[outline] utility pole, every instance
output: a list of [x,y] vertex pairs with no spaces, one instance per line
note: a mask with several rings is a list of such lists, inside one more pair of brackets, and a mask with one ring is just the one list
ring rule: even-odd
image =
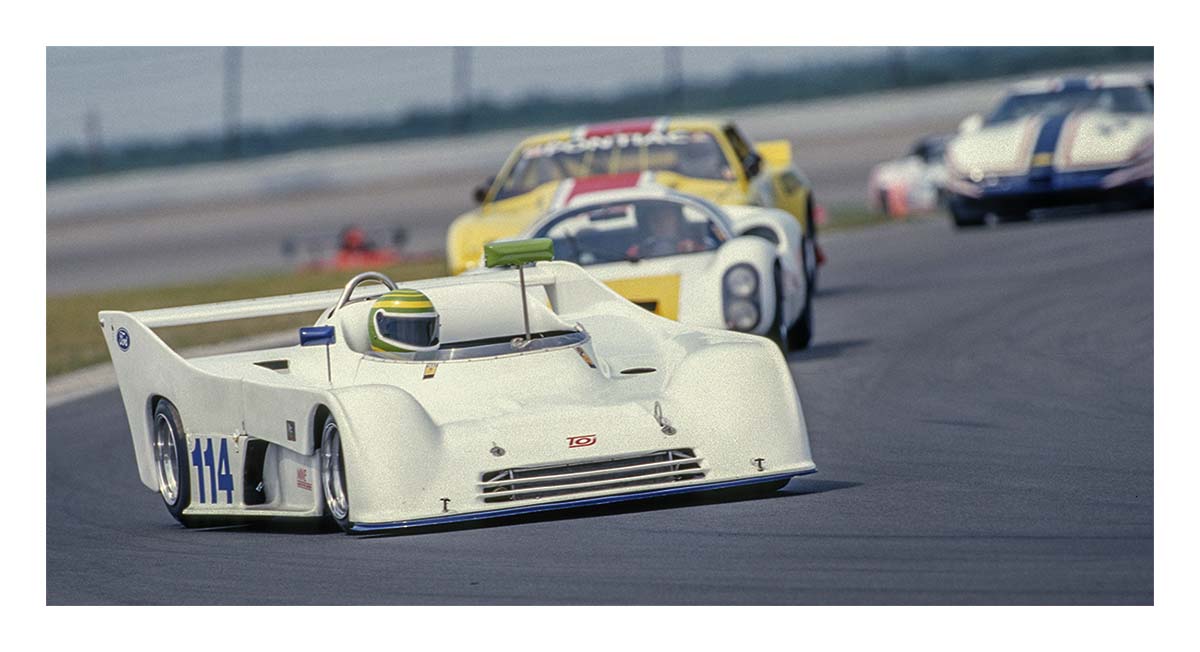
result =
[[242,47],[236,46],[224,47],[223,120],[224,140],[226,155],[235,158],[241,156],[241,147],[240,136],[242,81]]
[[663,48],[664,64],[664,91],[663,95],[666,112],[682,110],[684,102],[683,91],[683,79],[682,46],[667,46]]
[[88,165],[92,172],[98,172],[104,168],[104,154],[100,113],[93,108],[89,108],[84,115],[84,124],[85,146]]
[[468,46],[454,46],[453,51],[453,90],[452,123],[451,128],[454,133],[465,133],[470,127],[472,104],[471,73],[471,64],[472,48]]

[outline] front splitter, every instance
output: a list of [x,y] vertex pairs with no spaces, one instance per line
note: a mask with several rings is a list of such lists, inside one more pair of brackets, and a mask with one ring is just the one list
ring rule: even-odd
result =
[[817,468],[806,470],[752,477],[737,480],[672,487],[622,494],[608,495],[564,501],[441,516],[382,523],[354,523],[350,529],[351,533],[361,534],[435,526],[528,514],[548,511],[609,504],[705,491],[710,491],[773,482],[815,473]]

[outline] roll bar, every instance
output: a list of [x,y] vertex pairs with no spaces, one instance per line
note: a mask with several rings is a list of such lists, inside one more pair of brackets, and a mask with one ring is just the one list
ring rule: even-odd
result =
[[376,281],[381,283],[390,290],[396,290],[397,286],[389,277],[379,272],[371,271],[366,271],[355,276],[347,282],[338,300],[330,314],[331,316],[348,302],[357,286],[368,281]]

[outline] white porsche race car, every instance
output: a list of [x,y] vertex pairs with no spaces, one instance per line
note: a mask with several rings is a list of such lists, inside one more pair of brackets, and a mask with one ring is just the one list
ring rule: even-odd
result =
[[1025,219],[1031,210],[1068,205],[1120,203],[1148,206],[1153,203],[1153,82],[1141,76],[1124,74],[1043,80],[1018,84],[988,117],[973,116],[964,121],[959,134],[949,143],[946,155],[948,171],[945,187],[950,194],[950,210],[955,223],[963,227],[983,224],[988,214],[1004,219]]
[[877,164],[871,171],[868,180],[868,206],[872,210],[893,218],[905,217],[935,211],[943,202],[943,185],[946,174],[944,159],[945,147],[950,137],[943,135],[926,136],[918,141],[907,156]]
[[552,239],[558,259],[577,263],[630,301],[656,314],[688,324],[746,332],[771,337],[785,350],[807,348],[813,332],[812,292],[805,269],[816,267],[816,254],[794,217],[781,210],[751,206],[717,206],[702,198],[655,186],[600,191],[576,196],[560,209],[534,223],[524,237]]
[[[138,312],[101,311],[100,322],[116,370],[142,483],[160,493],[171,515],[187,526],[259,517],[328,518],[352,534],[442,524],[688,492],[746,486],[774,490],[795,476],[814,472],[803,415],[787,365],[775,346],[760,337],[690,326],[661,318],[630,304],[573,263],[545,262],[553,253],[548,240],[512,242],[488,246],[487,264],[518,269],[415,282],[402,289],[374,271],[358,275],[342,290]],[[323,310],[314,327],[301,329],[299,345],[185,360],[164,344],[152,328]]]

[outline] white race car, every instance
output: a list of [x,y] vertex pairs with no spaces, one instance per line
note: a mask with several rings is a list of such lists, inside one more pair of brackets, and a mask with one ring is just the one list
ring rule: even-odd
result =
[[562,208],[533,223],[525,237],[552,239],[558,259],[578,263],[622,296],[656,314],[692,325],[741,331],[771,337],[785,350],[807,348],[813,331],[812,290],[807,282],[806,267],[816,268],[815,253],[794,217],[781,210],[751,206],[717,206],[702,198],[655,186],[593,192],[574,197]]
[[[688,492],[746,486],[774,490],[795,476],[814,472],[803,415],[787,365],[775,346],[760,337],[688,326],[656,316],[627,302],[573,263],[551,262],[549,241],[516,241],[489,246],[487,264],[519,268],[408,284],[404,290],[374,271],[358,275],[342,290],[131,313],[102,311],[99,318],[118,378],[142,483],[160,493],[170,513],[186,526],[261,517],[328,518],[352,534],[441,524]],[[185,360],[165,345],[152,328],[314,311],[324,310],[314,327],[302,329],[296,346]]]
[[945,179],[944,150],[949,137],[942,135],[921,138],[907,156],[878,164],[871,171],[868,181],[868,206],[873,210],[894,218],[935,211],[941,205],[943,197],[942,187]]
[[948,145],[946,156],[948,171],[945,187],[950,194],[950,211],[957,226],[980,226],[989,213],[1003,219],[1025,219],[1031,210],[1067,205],[1119,203],[1149,206],[1153,201],[1153,81],[1137,75],[1121,74],[1042,80],[1018,84],[986,119],[977,115],[964,120],[959,133]]

